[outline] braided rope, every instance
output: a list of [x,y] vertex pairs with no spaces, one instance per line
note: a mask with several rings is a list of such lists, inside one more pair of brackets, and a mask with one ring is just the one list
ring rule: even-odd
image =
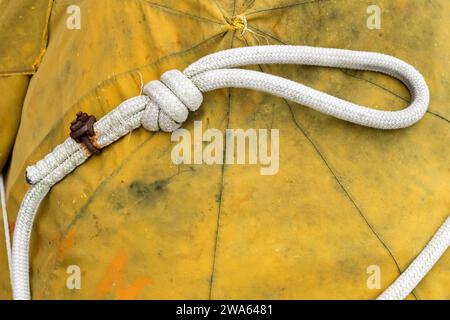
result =
[[[396,58],[377,53],[297,46],[258,46],[226,50],[206,56],[189,66],[183,73],[177,70],[172,70],[163,74],[160,80],[151,81],[143,89],[144,94],[127,100],[94,124],[96,147],[103,148],[141,125],[149,131],[175,131],[187,119],[189,111],[196,111],[200,106],[203,99],[202,93],[219,88],[230,87],[260,90],[304,105],[337,118],[361,125],[381,129],[395,129],[407,127],[419,121],[427,111],[429,100],[429,92],[425,81],[419,72],[410,65]],[[412,101],[408,107],[400,111],[381,111],[368,108],[343,100],[283,78],[254,71],[230,68],[254,64],[268,64],[270,63],[311,65],[375,71],[395,77],[404,83],[410,91]],[[91,153],[82,145],[69,138],[43,159],[25,170],[27,181],[32,184],[23,201],[19,211],[13,242],[12,265],[13,294],[15,299],[30,299],[29,274],[29,246],[32,226],[39,205],[52,186],[62,179],[90,157]],[[449,219],[443,227],[446,232],[442,232],[432,246],[439,242],[439,250],[426,250],[427,259],[423,260],[419,254],[418,263],[414,263],[405,272],[382,297],[391,298],[403,298],[405,293],[409,293],[426,274],[447,248],[449,236],[448,231]],[[413,273],[413,278],[407,275]]]
[[376,299],[381,300],[398,300],[405,299],[419,283],[423,278],[432,268],[437,262],[442,255],[443,255],[450,245],[450,217],[448,217],[429,242],[426,246],[416,258],[400,276],[396,279],[397,280]]

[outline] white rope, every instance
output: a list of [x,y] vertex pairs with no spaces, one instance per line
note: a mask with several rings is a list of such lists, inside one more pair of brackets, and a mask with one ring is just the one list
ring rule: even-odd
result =
[[[427,110],[429,101],[429,91],[424,79],[418,71],[408,64],[396,58],[378,53],[296,46],[258,46],[232,49],[209,55],[190,65],[183,73],[177,70],[172,70],[163,74],[160,80],[151,81],[143,89],[144,94],[127,100],[94,124],[95,133],[94,143],[98,148],[103,148],[141,125],[146,129],[152,131],[162,130],[170,132],[180,127],[187,118],[189,111],[196,111],[203,101],[202,93],[219,88],[230,87],[255,89],[288,99],[340,119],[361,125],[382,129],[397,129],[409,126],[420,120]],[[254,64],[270,64],[268,63],[313,65],[375,71],[395,77],[404,83],[410,91],[412,101],[408,107],[400,111],[384,111],[371,109],[343,100],[283,78],[254,71],[230,68]],[[82,145],[69,138],[62,144],[56,147],[53,152],[33,166],[27,167],[26,178],[33,185],[26,195],[19,211],[13,242],[12,277],[14,299],[30,299],[28,260],[29,245],[32,225],[39,204],[53,185],[62,179],[90,156],[90,152]],[[413,267],[414,281],[422,279],[428,271],[428,267],[417,270]],[[432,251],[433,258],[427,260],[429,268],[438,260],[445,250]],[[415,286],[406,276],[399,280],[402,286],[411,291]],[[440,240],[449,238],[446,233]],[[421,259],[416,265],[422,266]],[[403,281],[410,281],[404,286]]]
[[429,272],[439,259],[446,251],[450,245],[450,218],[449,216],[443,224],[435,234],[431,240],[421,252],[419,255],[388,289],[387,289],[376,299],[381,300],[398,300],[405,299],[419,283],[428,272]]
[[[179,92],[180,88],[189,88],[188,94],[198,96],[200,91],[204,92],[223,87],[234,87],[254,89],[270,93],[296,102],[332,116],[361,125],[381,129],[397,129],[407,127],[415,123],[422,118],[428,108],[429,100],[429,91],[425,81],[420,73],[412,66],[394,57],[378,53],[299,46],[257,46],[232,49],[223,51],[206,56],[189,66],[184,72],[184,77],[178,71],[170,71],[162,76],[160,81],[153,81],[144,88],[144,93],[150,96],[153,103],[144,113],[143,126],[149,130],[155,131],[159,129],[170,132],[178,128],[187,116],[189,109],[183,102],[184,94]],[[410,91],[412,101],[408,107],[399,111],[384,111],[367,108],[332,96],[283,78],[254,71],[230,68],[255,64],[299,64],[374,71],[383,73],[395,77],[404,83]],[[200,98],[194,106],[195,109],[202,103]],[[168,83],[167,78],[173,80]]]
[[[32,185],[28,191],[20,207],[16,223],[13,240],[12,261],[12,276],[13,298],[19,300],[27,300],[31,299],[29,283],[29,251],[31,231],[38,207],[52,186],[61,180],[78,166],[87,160],[91,155],[84,146],[76,143],[70,137],[62,144],[56,147],[53,152],[33,166],[27,168],[26,178]],[[150,99],[145,96],[139,96],[125,101],[115,109],[95,123],[96,140],[98,147],[104,147],[108,145],[140,126],[143,111]]]
[[3,221],[4,227],[5,241],[6,249],[8,264],[8,268],[10,276],[12,275],[12,261],[10,234],[9,225],[9,221],[7,213],[6,204],[6,195],[4,183],[3,174],[0,174],[0,195],[2,211]]

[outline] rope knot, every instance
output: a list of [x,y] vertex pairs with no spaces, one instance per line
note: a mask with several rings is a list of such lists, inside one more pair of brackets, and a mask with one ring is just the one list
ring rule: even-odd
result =
[[184,74],[178,70],[171,70],[164,73],[159,80],[152,81],[145,85],[143,91],[150,99],[144,111],[141,121],[142,125],[146,130],[155,131],[161,130],[167,132],[171,132],[179,128],[187,118],[189,111],[196,111],[200,106],[203,100],[202,93],[192,81]]
[[226,20],[230,29],[235,30],[242,30],[241,32],[241,36],[245,34],[248,29],[248,23],[246,18],[245,15],[237,15],[230,18],[226,17],[225,18]]

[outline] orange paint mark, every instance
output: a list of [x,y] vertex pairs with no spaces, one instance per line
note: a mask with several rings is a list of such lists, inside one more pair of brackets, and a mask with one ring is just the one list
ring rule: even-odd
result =
[[70,250],[73,247],[74,243],[75,234],[76,232],[75,227],[74,227],[70,229],[69,230],[66,235],[65,238],[58,242],[57,255],[57,259],[58,261],[62,261],[64,257],[64,251]]
[[[60,234],[59,232],[55,232],[51,237],[50,240],[52,244],[56,244],[57,247],[59,247],[60,239]],[[53,260],[55,253],[52,249],[47,257],[47,268],[50,268],[53,262]]]
[[118,288],[117,291],[117,299],[124,300],[132,300],[136,299],[138,295],[142,290],[144,287],[150,283],[150,280],[146,278],[137,278],[130,287],[126,288]]
[[142,291],[144,287],[150,283],[150,279],[142,277],[138,278],[133,282],[131,286],[126,287],[124,284],[124,274],[123,270],[126,262],[126,257],[124,253],[119,253],[113,260],[109,268],[97,289],[97,294],[102,298],[109,293],[116,293],[116,299],[127,300],[132,300],[137,298],[138,294]]
[[52,251],[50,251],[49,255],[47,257],[47,262],[46,264],[48,269],[51,268],[53,262],[54,252]]
[[126,258],[123,253],[119,253],[114,259],[111,265],[102,281],[101,281],[99,286],[97,290],[98,295],[103,296],[107,294],[110,291],[111,287],[116,280],[119,281],[122,273],[122,271]]

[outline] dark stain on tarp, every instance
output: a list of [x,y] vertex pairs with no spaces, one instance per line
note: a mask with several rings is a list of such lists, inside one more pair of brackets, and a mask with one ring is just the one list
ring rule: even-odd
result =
[[168,183],[168,179],[165,180],[157,180],[151,183],[148,183],[144,181],[138,180],[133,181],[129,186],[128,190],[130,195],[136,198],[140,201],[152,201],[156,199],[161,193],[165,192]]

